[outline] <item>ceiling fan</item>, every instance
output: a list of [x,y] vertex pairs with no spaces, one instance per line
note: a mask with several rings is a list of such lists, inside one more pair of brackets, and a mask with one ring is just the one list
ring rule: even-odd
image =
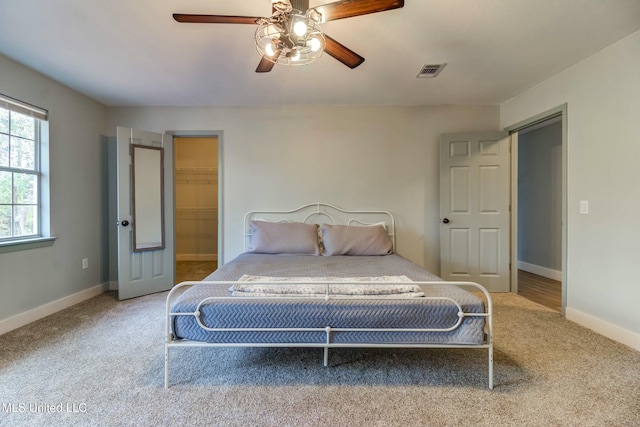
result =
[[173,18],[180,23],[205,23],[250,24],[258,25],[255,36],[256,47],[262,58],[255,72],[262,73],[271,71],[276,63],[292,65],[303,65],[315,61],[323,51],[352,69],[357,67],[364,62],[364,58],[324,33],[319,24],[330,21],[400,8],[404,7],[404,0],[342,0],[309,9],[309,0],[272,0],[272,15],[268,17],[260,17],[217,15],[173,14]]

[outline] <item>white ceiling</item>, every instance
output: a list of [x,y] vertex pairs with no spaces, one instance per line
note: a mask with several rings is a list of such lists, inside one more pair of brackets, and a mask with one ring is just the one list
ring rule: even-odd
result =
[[[309,66],[296,67],[276,66],[271,73],[259,74],[254,72],[260,58],[252,41],[256,26],[224,24],[179,24],[172,19],[172,13],[184,13],[265,16],[270,15],[270,0],[0,0],[0,53],[5,55],[109,106],[235,106],[312,104],[327,105],[401,105],[498,104],[522,92],[620,39],[640,29],[640,0],[406,0],[402,9],[324,23],[323,28],[327,34],[366,58],[361,67],[351,70],[326,54]],[[436,79],[415,78],[422,65],[447,62],[447,66]],[[310,0],[311,7],[330,2]]]

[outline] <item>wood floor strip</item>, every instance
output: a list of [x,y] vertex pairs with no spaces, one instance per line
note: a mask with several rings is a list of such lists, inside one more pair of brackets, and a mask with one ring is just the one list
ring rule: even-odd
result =
[[522,270],[518,270],[518,294],[528,299],[560,312],[562,308],[562,283],[558,281],[530,273]]

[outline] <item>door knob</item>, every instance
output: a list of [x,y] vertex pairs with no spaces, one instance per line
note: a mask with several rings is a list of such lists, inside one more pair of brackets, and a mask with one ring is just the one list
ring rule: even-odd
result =
[[120,222],[120,225],[124,226],[122,227],[127,227],[129,225],[129,221],[125,220],[124,220]]
[[442,218],[442,223],[446,224],[450,223],[450,220],[448,218],[444,218],[443,220]]

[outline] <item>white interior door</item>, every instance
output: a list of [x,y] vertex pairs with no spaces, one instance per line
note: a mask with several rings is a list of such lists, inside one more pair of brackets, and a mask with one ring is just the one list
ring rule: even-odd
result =
[[442,135],[440,141],[440,168],[441,276],[447,280],[479,282],[491,292],[510,292],[510,215],[509,211],[510,195],[510,159],[508,134],[503,132],[482,132],[480,133],[450,134]]
[[[163,141],[163,135],[129,128],[117,127],[117,192],[118,278],[118,296],[120,300],[172,289],[174,282],[175,272],[173,232],[173,155],[171,137]],[[164,181],[161,197],[150,198],[154,200],[160,200],[158,206],[164,206],[164,216],[162,221],[157,221],[161,216],[155,216],[147,209],[145,215],[154,216],[147,219],[139,215],[134,215],[133,184],[132,145],[163,149],[162,164],[157,178]],[[164,246],[160,248],[150,249],[145,248],[144,242],[137,244],[138,251],[134,250],[136,226],[145,235],[150,234],[147,230],[149,224],[158,224],[164,229],[164,241],[148,246]],[[158,182],[139,179],[137,185],[143,185],[150,188],[138,188],[137,193],[140,199],[149,200],[149,195],[145,191],[161,190]]]

